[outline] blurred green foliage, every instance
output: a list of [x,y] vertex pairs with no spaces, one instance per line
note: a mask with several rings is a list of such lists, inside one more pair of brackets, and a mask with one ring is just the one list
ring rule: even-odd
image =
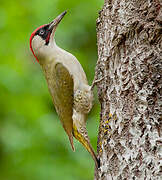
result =
[[[43,74],[39,65],[35,60],[29,49],[29,38],[32,31],[41,25],[49,22],[64,10],[68,10],[67,14],[59,26],[56,33],[56,41],[58,45],[75,55],[82,64],[90,83],[92,82],[94,75],[95,64],[97,60],[96,33],[96,20],[98,13],[102,6],[104,0],[47,0],[43,1],[37,0],[17,0],[11,1],[1,0],[0,11],[0,94],[0,180],[53,180],[57,179],[66,180],[89,180],[93,179],[94,169],[94,165],[93,161],[88,153],[79,143],[75,141],[76,153],[72,152],[68,139],[61,125],[52,103]],[[99,106],[96,99],[94,107],[88,118],[88,131],[93,146],[96,151],[97,138],[99,119]]]

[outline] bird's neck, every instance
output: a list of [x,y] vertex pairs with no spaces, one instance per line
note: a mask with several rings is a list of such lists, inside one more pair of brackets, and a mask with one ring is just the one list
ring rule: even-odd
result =
[[60,48],[56,45],[55,41],[52,42],[50,46],[44,47],[45,48],[41,51],[44,53],[40,53],[40,55],[38,57],[39,62],[41,66],[43,66],[47,64],[51,64],[56,59],[57,55],[61,49],[62,48]]

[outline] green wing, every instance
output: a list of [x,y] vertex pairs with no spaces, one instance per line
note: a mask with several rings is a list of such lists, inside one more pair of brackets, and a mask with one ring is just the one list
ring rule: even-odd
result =
[[72,117],[73,113],[73,100],[74,88],[74,84],[73,79],[68,70],[65,66],[60,63],[57,63],[54,68],[53,74],[54,78],[53,77],[54,81],[53,83],[54,87],[53,86],[54,92],[53,99],[55,106],[56,110],[58,114],[62,124],[66,132],[69,137],[70,142],[73,150],[74,150],[73,141],[73,137],[72,133],[73,123]]

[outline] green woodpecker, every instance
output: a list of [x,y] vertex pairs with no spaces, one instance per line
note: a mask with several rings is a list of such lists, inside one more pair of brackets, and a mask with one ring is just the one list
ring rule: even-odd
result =
[[54,35],[57,27],[60,22],[66,13],[66,11],[55,18],[51,23],[43,25],[38,28],[31,34],[30,41],[30,47],[33,54],[41,66],[45,76],[48,86],[49,91],[52,97],[53,103],[60,119],[63,127],[69,138],[73,151],[75,150],[73,143],[73,136],[86,148],[91,155],[95,162],[96,167],[100,166],[99,165],[99,161],[96,156],[94,151],[90,143],[88,135],[86,128],[86,116],[90,111],[92,107],[93,98],[93,94],[91,88],[88,84],[87,80],[86,75],[81,65],[75,56],[57,46],[54,39]]

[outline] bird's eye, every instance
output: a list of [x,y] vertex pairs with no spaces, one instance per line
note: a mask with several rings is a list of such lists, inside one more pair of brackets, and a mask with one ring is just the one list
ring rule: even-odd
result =
[[39,35],[43,35],[45,32],[44,28],[43,30],[42,28],[39,32]]

